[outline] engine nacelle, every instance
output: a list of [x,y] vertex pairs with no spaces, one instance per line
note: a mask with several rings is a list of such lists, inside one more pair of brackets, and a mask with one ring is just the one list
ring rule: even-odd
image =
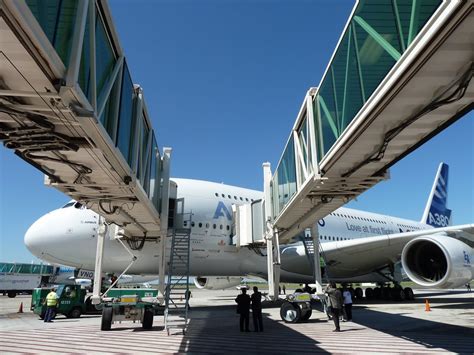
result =
[[473,249],[468,245],[459,240],[443,235],[434,235],[430,236],[424,236],[416,238],[407,243],[403,250],[401,259],[403,267],[408,277],[414,282],[424,287],[441,288],[456,288],[464,285],[472,280],[474,272],[473,265],[470,263],[473,258]]
[[219,290],[225,289],[231,287],[239,285],[241,282],[241,277],[227,277],[221,276],[219,277],[197,277],[193,280],[195,284],[198,289]]

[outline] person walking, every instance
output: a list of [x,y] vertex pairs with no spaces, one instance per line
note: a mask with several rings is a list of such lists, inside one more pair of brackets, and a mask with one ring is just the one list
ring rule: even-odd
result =
[[59,298],[56,292],[56,288],[52,288],[51,290],[46,297],[46,304],[47,308],[44,319],[44,322],[53,322],[52,319],[53,319],[56,312],[56,308],[58,303]]
[[466,288],[468,292],[471,292],[471,288],[470,283],[469,281],[466,285]]
[[286,287],[284,283],[283,286],[283,294],[286,295]]
[[342,295],[339,289],[336,288],[336,284],[332,281],[326,288],[325,292],[328,294],[329,302],[331,307],[332,317],[334,322],[335,328],[333,331],[340,332],[340,328],[339,319],[343,303]]
[[249,333],[249,316],[251,299],[249,295],[247,295],[247,289],[242,287],[241,291],[242,293],[238,295],[235,301],[237,304],[237,313],[240,314],[240,331],[243,332],[244,330]]
[[343,293],[342,293],[344,305],[345,315],[345,321],[352,321],[352,296],[350,290],[345,287],[343,289]]
[[253,293],[251,297],[251,303],[253,319],[254,329],[255,332],[263,332],[263,326],[262,309],[261,300],[262,296],[261,292],[258,291],[258,287],[254,286],[253,289]]

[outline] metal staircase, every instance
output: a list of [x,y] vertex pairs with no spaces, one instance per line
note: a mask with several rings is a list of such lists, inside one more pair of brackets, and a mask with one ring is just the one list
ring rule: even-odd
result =
[[[309,262],[314,273],[314,243],[311,237],[303,237],[302,235],[301,240],[305,249],[305,252]],[[322,275],[326,282],[329,282],[328,278],[326,266],[326,260],[324,251],[321,243],[319,243],[319,247],[320,255],[324,263],[325,264],[320,266],[324,270],[323,275]]]
[[171,245],[168,276],[165,298],[165,311],[164,315],[165,321],[165,328],[168,335],[178,331],[185,335],[188,322],[188,303],[190,294],[189,287],[189,270],[190,248],[191,222],[191,216],[190,220],[183,224],[184,227],[176,228],[172,228],[169,237],[171,237]]

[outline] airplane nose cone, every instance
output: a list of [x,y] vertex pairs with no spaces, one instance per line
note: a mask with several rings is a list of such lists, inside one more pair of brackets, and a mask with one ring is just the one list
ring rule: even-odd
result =
[[43,237],[45,236],[44,230],[45,222],[47,215],[42,217],[33,223],[28,229],[24,237],[24,241],[25,245],[30,252],[36,257],[41,258],[43,252],[45,241]]
[[41,217],[30,226],[24,237],[24,242],[29,251],[38,258],[49,262],[72,266],[82,264],[87,257],[91,258],[91,246],[93,250],[96,230],[96,218],[92,211],[81,211],[74,208],[60,209],[51,212]]

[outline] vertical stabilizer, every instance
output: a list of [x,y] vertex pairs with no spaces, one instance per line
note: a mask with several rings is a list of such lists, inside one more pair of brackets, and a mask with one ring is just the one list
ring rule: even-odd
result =
[[449,166],[445,163],[441,163],[438,170],[425,210],[421,222],[436,227],[444,227],[451,224],[451,210],[446,207],[447,203],[448,181]]

